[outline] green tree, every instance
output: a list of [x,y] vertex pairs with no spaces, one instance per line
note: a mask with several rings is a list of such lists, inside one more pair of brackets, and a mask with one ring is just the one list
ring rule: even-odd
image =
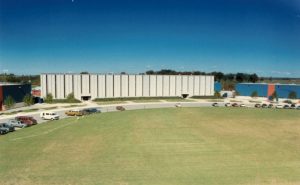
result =
[[27,94],[26,94],[23,99],[23,103],[24,102],[26,106],[29,106],[34,104],[34,100],[32,96],[33,95]]
[[297,99],[297,93],[295,91],[291,91],[288,96],[289,99]]
[[254,73],[254,74],[249,75],[249,81],[253,83],[257,82],[259,80],[259,76],[258,78],[257,74]]
[[271,96],[271,97],[272,100],[276,99],[277,103],[278,101],[278,96],[276,91],[275,90]]
[[251,97],[258,97],[258,92],[257,91],[253,91],[251,95]]
[[8,109],[13,107],[15,105],[15,101],[12,96],[7,96],[4,101],[4,105],[5,105],[7,109],[8,107]]
[[44,99],[44,102],[47,103],[52,103],[53,101],[53,96],[50,92],[49,95],[48,93]]

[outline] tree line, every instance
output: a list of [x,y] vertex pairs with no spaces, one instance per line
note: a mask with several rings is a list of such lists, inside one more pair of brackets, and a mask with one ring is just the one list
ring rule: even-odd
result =
[[194,71],[177,71],[169,69],[163,69],[158,71],[150,70],[146,71],[145,74],[152,75],[195,75],[212,75],[215,77],[215,81],[220,81],[218,82],[225,81],[235,81],[240,83],[241,82],[250,82],[254,83],[260,80],[259,76],[255,73],[250,74],[246,73],[230,73],[226,74],[222,72],[217,72],[217,71],[206,73],[208,72]]
[[6,74],[8,73],[4,73],[0,74],[0,82],[18,83],[31,83],[33,85],[40,85],[40,75],[16,75],[12,73]]

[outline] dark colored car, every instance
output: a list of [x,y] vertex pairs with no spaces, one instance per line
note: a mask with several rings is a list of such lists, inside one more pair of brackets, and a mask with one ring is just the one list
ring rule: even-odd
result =
[[266,104],[262,104],[261,107],[263,108],[267,108],[269,106]]
[[234,103],[233,102],[232,107],[238,107],[240,106],[236,103]]
[[300,110],[300,105],[295,108],[299,110]]
[[27,125],[28,126],[36,125],[37,123],[37,119],[36,121],[33,117],[29,116],[19,116],[15,118],[17,121],[21,121],[21,123],[23,123]]
[[8,129],[10,133],[11,132],[15,131],[15,130],[14,126],[11,125],[6,123],[2,123],[0,124],[2,128],[3,127],[4,127]]
[[100,113],[100,111],[98,109],[94,108],[86,108],[88,109],[84,109],[82,110],[83,114],[88,115],[89,114]]
[[291,104],[290,108],[295,109],[296,108],[296,104]]
[[269,104],[268,107],[269,108],[273,108],[273,104]]
[[0,125],[0,135],[1,135],[5,134],[9,132],[9,129],[5,127],[1,124]]
[[219,106],[218,103],[213,103],[212,106],[214,107],[218,107]]
[[230,103],[226,103],[225,106],[226,107],[230,107],[232,105]]
[[283,106],[284,109],[289,109],[290,107],[290,106],[286,104],[286,105]]
[[262,106],[259,104],[255,104],[256,109],[257,108],[260,108]]
[[117,105],[116,110],[122,111],[125,111],[125,108],[122,106],[118,106]]

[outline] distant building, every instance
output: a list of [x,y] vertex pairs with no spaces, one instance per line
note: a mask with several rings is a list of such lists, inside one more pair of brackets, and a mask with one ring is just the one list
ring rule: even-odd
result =
[[186,93],[189,96],[214,96],[214,76],[190,75],[130,75],[124,74],[120,75],[112,74],[41,74],[41,96],[44,97],[48,94],[51,93],[54,99],[65,99],[70,93],[74,93],[75,98],[81,100],[88,100],[98,98],[108,98],[131,97],[162,97],[181,96]]
[[300,85],[292,84],[277,84],[257,83],[238,83],[235,88],[237,92],[238,92],[240,96],[251,96],[251,94],[255,91],[257,92],[259,97],[267,97],[272,96],[272,94],[276,91],[278,97],[281,98],[288,98],[288,97],[291,92],[295,92],[297,95],[298,100],[300,97]]
[[20,84],[4,83],[0,83],[0,110],[2,110],[5,108],[3,107],[5,99],[9,96],[11,96],[17,104],[23,102],[23,99],[26,94],[31,94],[31,84]]

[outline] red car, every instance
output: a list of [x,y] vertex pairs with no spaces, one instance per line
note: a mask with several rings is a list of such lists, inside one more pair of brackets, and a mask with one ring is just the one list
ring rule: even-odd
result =
[[21,123],[23,123],[27,125],[28,126],[36,125],[37,123],[37,119],[36,121],[33,117],[27,116],[19,116],[15,118],[17,121],[21,121]]

